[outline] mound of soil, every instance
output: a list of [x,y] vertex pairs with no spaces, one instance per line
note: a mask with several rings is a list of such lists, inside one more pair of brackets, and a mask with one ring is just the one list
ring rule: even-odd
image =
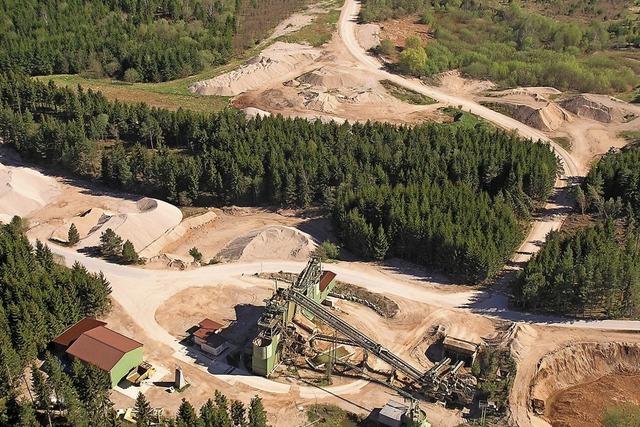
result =
[[556,104],[553,102],[546,102],[546,104],[540,107],[525,104],[506,102],[492,102],[499,110],[503,111],[508,115],[525,124],[544,131],[552,131],[560,127],[566,121],[570,121],[570,115]]
[[553,427],[588,427],[602,425],[602,414],[612,407],[626,403],[640,406],[640,375],[629,376],[625,375],[610,375],[588,383],[578,385],[562,391],[550,398],[550,407],[548,416],[552,423]]
[[285,76],[305,64],[318,59],[321,55],[320,51],[312,47],[289,43],[277,42],[257,56],[252,58],[240,68],[208,80],[197,82],[189,86],[189,91],[203,95],[235,96],[246,91],[260,87],[266,82],[276,80]]
[[314,87],[320,87],[328,89],[354,88],[356,87],[360,88],[364,86],[372,86],[373,80],[364,78],[359,74],[353,73],[353,70],[340,67],[331,67],[325,66],[299,76],[296,80],[303,84],[308,84]]
[[624,123],[634,119],[640,115],[640,107],[635,106],[611,97],[604,95],[581,94],[573,97],[562,100],[558,102],[561,107],[579,116],[591,119],[605,123]]
[[256,230],[235,239],[222,250],[218,254],[219,257],[227,260],[241,260],[246,261],[275,259],[280,260],[288,259],[302,261],[308,259],[311,254],[315,249],[315,245],[309,236],[295,228],[283,226],[272,226]]
[[45,176],[38,172],[28,168],[20,167],[6,166],[0,163],[0,222],[9,223],[14,215],[24,216],[44,206],[52,199],[59,194],[60,188],[57,182],[53,178]]
[[[159,200],[148,198],[143,198],[136,203],[137,212],[112,214],[104,213],[98,222],[99,227],[94,227],[89,235],[80,242],[81,247],[99,246],[100,236],[103,231],[110,228],[124,240],[130,240],[133,244],[135,249],[140,253],[148,246],[164,235],[168,231],[179,225],[182,219],[182,213],[178,208],[168,203]],[[147,254],[146,257],[154,254]]]

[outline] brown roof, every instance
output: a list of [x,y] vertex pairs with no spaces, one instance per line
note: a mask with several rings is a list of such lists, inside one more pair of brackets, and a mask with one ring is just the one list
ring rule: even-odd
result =
[[142,347],[142,344],[124,336],[103,326],[99,326],[82,334],[67,350],[67,354],[78,358],[86,362],[94,365],[107,372],[111,370],[125,354],[137,348]]
[[53,343],[66,347],[68,346],[85,332],[86,332],[97,327],[106,325],[106,323],[92,318],[84,318],[69,328],[57,337],[52,340]]
[[194,332],[193,335],[203,340],[207,340],[210,336],[221,330],[224,326],[219,323],[207,318],[206,318],[199,323],[199,329]]
[[223,325],[210,319],[206,318],[205,317],[198,325],[201,329],[205,329],[218,330],[223,328]]
[[336,274],[330,271],[324,271],[320,279],[319,286],[319,288],[320,292],[324,292],[324,291],[334,279],[336,276]]

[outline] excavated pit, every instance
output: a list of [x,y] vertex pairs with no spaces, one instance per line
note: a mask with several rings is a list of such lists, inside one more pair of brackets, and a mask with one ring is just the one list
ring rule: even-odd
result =
[[530,400],[539,399],[544,400],[546,408],[543,418],[554,427],[572,426],[576,427],[600,425],[603,413],[610,407],[625,403],[640,404],[640,344],[634,343],[584,343],[574,344],[547,355],[541,359],[530,389]]

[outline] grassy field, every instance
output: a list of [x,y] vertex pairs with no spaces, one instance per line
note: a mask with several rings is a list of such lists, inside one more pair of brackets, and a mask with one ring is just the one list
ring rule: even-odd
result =
[[312,23],[291,34],[279,38],[279,40],[292,43],[307,43],[315,47],[320,46],[330,41],[335,31],[340,14],[340,8],[343,3],[341,0],[331,0],[318,5],[323,11],[317,14]]
[[229,103],[225,97],[205,96],[191,94],[187,89],[188,83],[183,80],[178,80],[165,83],[139,83],[131,84],[105,79],[95,79],[82,77],[78,75],[54,75],[37,78],[45,82],[52,80],[58,85],[76,88],[79,84],[84,88],[102,92],[109,99],[132,103],[139,102],[144,102],[153,107],[164,108],[175,110],[182,108],[197,111],[218,111],[222,109]]
[[414,105],[430,105],[438,102],[427,96],[406,88],[402,87],[391,81],[385,79],[380,82],[382,85],[391,95],[400,100]]
[[243,0],[238,19],[239,25],[233,40],[234,48],[239,51],[256,46],[259,42],[269,36],[271,30],[277,26],[282,21],[294,13],[303,10],[309,5],[314,3],[314,0]]

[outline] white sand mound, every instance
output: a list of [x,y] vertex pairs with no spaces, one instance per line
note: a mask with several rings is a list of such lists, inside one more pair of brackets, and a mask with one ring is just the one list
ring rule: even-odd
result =
[[361,24],[356,26],[357,38],[361,46],[366,50],[372,49],[379,45],[380,41],[379,34],[380,36],[380,26],[376,24]]
[[305,107],[312,110],[329,113],[335,112],[336,108],[338,107],[339,103],[337,99],[334,95],[324,92],[310,92],[312,91],[302,93],[303,98]]
[[271,116],[270,112],[253,107],[248,107],[241,110],[245,113],[245,114],[247,118],[254,118],[258,116],[267,117]]
[[98,226],[100,221],[107,218],[104,214],[104,210],[99,208],[93,208],[71,219],[61,226],[54,230],[50,238],[59,242],[68,243],[68,234],[71,224],[75,224],[81,239],[86,237],[92,231],[94,227]]
[[458,70],[452,70],[440,74],[436,77],[441,87],[456,94],[472,94],[492,89],[496,85],[492,82],[487,80],[476,80],[464,78]]
[[365,87],[370,87],[374,86],[376,81],[371,74],[356,73],[353,69],[346,67],[325,66],[299,76],[296,80],[303,84],[308,84],[314,87],[329,89],[334,89],[357,88],[361,90]]
[[314,250],[315,246],[310,236],[294,228],[283,226],[271,226],[265,228],[256,230],[243,236],[238,237],[225,247],[218,255],[222,258],[232,260],[238,259],[243,261],[264,260],[306,260]]
[[319,50],[312,47],[296,44],[277,42],[257,56],[252,58],[243,66],[238,69],[208,80],[197,82],[189,86],[189,91],[203,95],[235,96],[246,91],[260,87],[266,82],[272,81],[281,78],[294,71],[305,63],[311,62],[319,58],[321,54]]
[[177,226],[182,221],[182,213],[178,208],[168,203],[159,200],[148,198],[142,198],[136,204],[138,212],[128,213],[120,213],[112,215],[105,214],[100,221],[101,225],[93,230],[81,243],[82,247],[98,246],[101,233],[110,228],[125,241],[130,240],[138,253],[143,253],[144,249],[165,234],[169,230]]
[[636,106],[606,95],[581,94],[559,101],[559,105],[578,116],[588,118],[605,123],[623,123],[628,122],[640,116],[640,107]]
[[44,206],[60,192],[60,188],[57,182],[53,178],[45,176],[38,172],[29,168],[6,166],[0,163],[0,222],[9,223],[14,215],[24,216]]

